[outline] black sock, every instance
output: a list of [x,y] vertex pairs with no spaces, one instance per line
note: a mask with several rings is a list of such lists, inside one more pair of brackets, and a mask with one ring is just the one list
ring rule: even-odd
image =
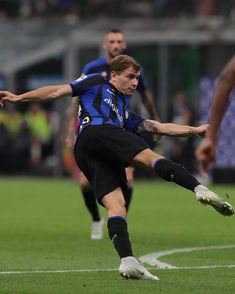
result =
[[108,220],[108,226],[107,224],[109,236],[112,241],[115,248],[120,258],[126,257],[129,256],[133,256],[132,250],[127,227],[127,223],[125,219],[124,218],[120,216],[115,216],[117,217],[110,217]]
[[124,194],[125,202],[126,211],[128,211],[132,198],[133,188],[132,186],[128,186],[128,188],[126,190]]
[[93,221],[99,221],[101,220],[99,212],[98,207],[97,201],[93,190],[91,188],[81,189],[83,197],[85,204],[91,215]]
[[161,177],[167,181],[172,181],[181,186],[192,191],[193,191],[196,186],[200,184],[184,167],[169,160],[165,159],[158,159],[154,164],[153,168],[156,173]]

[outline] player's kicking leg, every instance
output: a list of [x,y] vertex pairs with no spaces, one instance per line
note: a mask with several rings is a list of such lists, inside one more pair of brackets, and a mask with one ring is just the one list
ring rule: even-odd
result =
[[206,187],[202,185],[198,185],[195,189],[196,197],[198,201],[205,205],[209,205],[211,206],[217,211],[221,214],[225,216],[230,216],[234,214],[234,210],[230,203],[224,200]]
[[221,214],[226,216],[230,216],[234,214],[234,210],[232,206],[228,202],[224,200],[204,186],[199,183],[196,178],[195,178],[182,166],[173,162],[162,157],[158,154],[149,149],[145,149],[139,153],[135,156],[134,161],[145,164],[147,166],[152,167],[155,172],[161,177],[167,181],[172,181],[181,186],[195,193],[198,201],[204,204],[208,204]]

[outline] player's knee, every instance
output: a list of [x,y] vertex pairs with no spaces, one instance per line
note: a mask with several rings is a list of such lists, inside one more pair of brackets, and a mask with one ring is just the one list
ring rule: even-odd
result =
[[[103,197],[101,200],[103,204],[106,208],[109,216],[121,216],[126,217],[126,212],[125,201],[124,197],[122,193],[116,193],[115,192],[115,191],[113,192]],[[119,192],[119,190],[116,191],[117,192]]]
[[121,216],[125,218],[127,214],[125,204],[124,206],[114,207],[114,208],[109,210],[109,212],[108,210],[109,216]]
[[129,167],[127,168],[126,169],[126,174],[128,185],[131,186],[133,185],[134,175],[134,169],[133,167]]
[[111,204],[107,207],[108,211],[108,215],[111,216],[121,216],[126,217],[126,212],[125,201],[124,199],[120,201],[116,201],[112,203],[109,203]]
[[152,166],[156,160],[160,159],[161,157],[160,155],[148,148],[138,153],[133,159],[135,162],[143,164],[149,167],[153,167]]

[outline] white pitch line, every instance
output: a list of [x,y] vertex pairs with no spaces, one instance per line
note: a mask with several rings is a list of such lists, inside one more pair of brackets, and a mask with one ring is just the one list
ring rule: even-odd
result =
[[79,272],[77,273],[86,272],[109,272],[116,271],[119,269],[115,268],[117,269],[79,269],[61,270],[41,270],[23,271],[6,271],[0,272],[0,275],[9,275],[26,274],[37,274],[54,273],[68,273]]
[[[81,269],[61,270],[46,270],[18,271],[6,271],[0,272],[0,276],[3,275],[16,275],[35,274],[46,274],[50,273],[54,274],[61,273],[75,273],[94,272],[114,272],[119,270],[116,268],[113,269]],[[158,268],[157,270],[176,269],[176,270],[185,269],[200,269],[219,268],[235,268],[235,265],[207,265],[203,266],[196,266],[168,268]],[[151,270],[156,270],[156,269],[156,267],[149,267],[146,269]]]
[[[186,267],[188,266],[179,267],[171,268],[174,269],[204,269],[219,268],[235,268],[235,264],[230,264],[232,265],[212,265],[196,266],[190,266]],[[155,268],[156,270],[156,267]]]
[[[0,272],[0,276],[18,275],[45,274],[56,274],[75,273],[86,273],[105,272],[115,272],[119,270],[116,268],[108,268],[106,269],[85,269],[59,270],[50,270],[22,271],[16,271]],[[200,269],[219,268],[235,268],[235,264],[231,264],[229,265],[212,265],[192,266],[187,266],[171,268],[158,268],[158,270],[163,270],[167,269],[170,270],[174,269],[178,270],[185,269]],[[156,267],[148,267],[147,270],[152,270],[156,269]]]
[[[223,249],[228,249],[235,248],[235,244],[230,244],[232,245],[211,246],[196,247],[182,248],[177,248],[175,249],[162,251],[156,252],[140,257],[140,261],[149,265],[157,267],[160,269],[170,269],[195,268],[199,268],[197,267],[180,267],[159,261],[158,258],[165,256],[170,255],[177,253],[182,253],[195,251]],[[211,267],[218,267],[223,267],[223,265],[211,265]],[[235,265],[232,264],[227,266],[234,267]],[[206,265],[206,269],[210,267],[209,265]]]
[[[173,269],[199,269],[220,268],[235,268],[235,264],[227,265],[213,265],[191,266],[185,266],[179,267],[169,264],[161,262],[155,258],[158,258],[164,256],[182,252],[188,252],[204,250],[226,249],[235,248],[235,243],[230,245],[216,246],[198,247],[180,248],[169,250],[161,251],[153,253],[140,257],[140,261],[147,264],[155,266],[147,269],[156,269],[158,266],[158,270]],[[11,275],[40,274],[46,274],[50,273],[54,274],[61,273],[73,273],[96,272],[111,272],[118,271],[117,267],[112,269],[78,269],[56,270],[35,270],[29,271],[31,270],[25,271],[4,271],[0,272],[0,275]]]
[[[82,269],[62,270],[46,270],[18,271],[8,271],[0,272],[0,275],[16,275],[35,274],[46,274],[50,273],[54,274],[61,273],[75,273],[94,272],[113,272],[118,271],[117,267],[116,269]],[[235,265],[207,265],[203,266],[196,266],[168,268],[158,268],[158,270],[175,269],[177,270],[182,269],[200,269],[219,268],[235,268]],[[157,268],[155,267],[149,267],[146,269],[151,270],[153,270]]]

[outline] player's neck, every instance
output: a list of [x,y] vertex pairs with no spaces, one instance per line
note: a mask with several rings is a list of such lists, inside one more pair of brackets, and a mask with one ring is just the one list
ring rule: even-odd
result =
[[109,82],[114,88],[115,89],[119,92],[122,93],[118,84],[119,83],[117,83],[111,79]]
[[112,57],[107,54],[106,55],[106,59],[108,64],[112,64],[111,63],[113,59],[113,57]]

